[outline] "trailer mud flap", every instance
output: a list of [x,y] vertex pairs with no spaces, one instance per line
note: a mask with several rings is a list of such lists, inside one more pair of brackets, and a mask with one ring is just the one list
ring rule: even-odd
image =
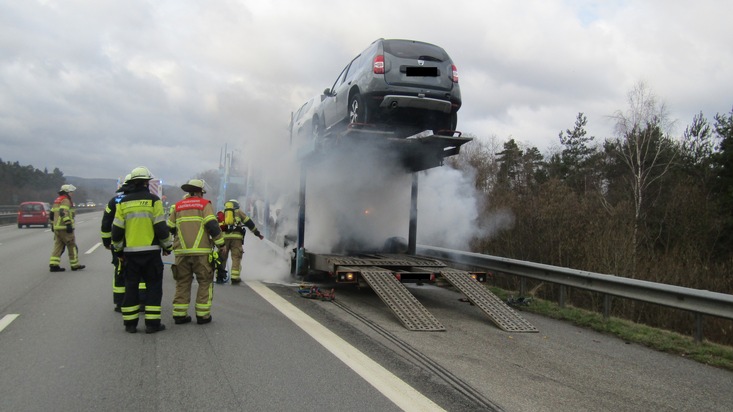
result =
[[536,328],[480,283],[471,277],[470,273],[457,270],[443,269],[438,272],[444,278],[464,294],[468,299],[472,303],[486,313],[492,322],[501,329],[508,332],[539,332]]
[[391,309],[407,329],[414,331],[446,331],[445,327],[414,297],[404,285],[395,278],[394,274],[390,271],[378,268],[362,268],[360,271],[362,277],[369,285],[386,305]]

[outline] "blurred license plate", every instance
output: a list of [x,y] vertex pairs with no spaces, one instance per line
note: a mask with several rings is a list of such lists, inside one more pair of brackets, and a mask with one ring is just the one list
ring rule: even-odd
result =
[[26,218],[31,217],[32,217],[34,216],[30,214],[26,214],[24,215],[22,216],[24,217],[28,217]]
[[438,71],[437,67],[423,67],[407,66],[406,69],[406,76],[410,77],[414,76],[427,77],[438,77]]

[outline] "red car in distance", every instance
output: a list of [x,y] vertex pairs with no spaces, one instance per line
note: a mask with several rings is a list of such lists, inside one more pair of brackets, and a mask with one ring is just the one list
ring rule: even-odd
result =
[[24,202],[20,204],[17,216],[17,222],[18,228],[22,228],[24,226],[29,227],[32,225],[42,225],[45,229],[50,225],[49,216],[51,207],[49,203],[43,202]]

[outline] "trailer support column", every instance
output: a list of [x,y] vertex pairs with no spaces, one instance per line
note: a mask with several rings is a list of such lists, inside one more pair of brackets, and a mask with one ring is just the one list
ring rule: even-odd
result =
[[295,276],[304,275],[305,270],[304,266],[304,242],[305,220],[306,185],[306,163],[304,160],[301,164],[300,178],[299,199],[298,224],[298,234],[296,254],[295,271]]
[[408,246],[408,255],[415,255],[416,251],[416,242],[417,220],[417,211],[418,189],[418,176],[417,172],[413,172],[412,175],[411,196],[410,217],[409,225]]

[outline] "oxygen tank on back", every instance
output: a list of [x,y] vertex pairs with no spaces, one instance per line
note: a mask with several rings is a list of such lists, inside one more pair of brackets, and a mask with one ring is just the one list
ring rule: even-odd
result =
[[225,204],[224,215],[224,224],[229,225],[234,225],[235,223],[234,210],[235,210],[233,202],[229,201],[228,200]]

